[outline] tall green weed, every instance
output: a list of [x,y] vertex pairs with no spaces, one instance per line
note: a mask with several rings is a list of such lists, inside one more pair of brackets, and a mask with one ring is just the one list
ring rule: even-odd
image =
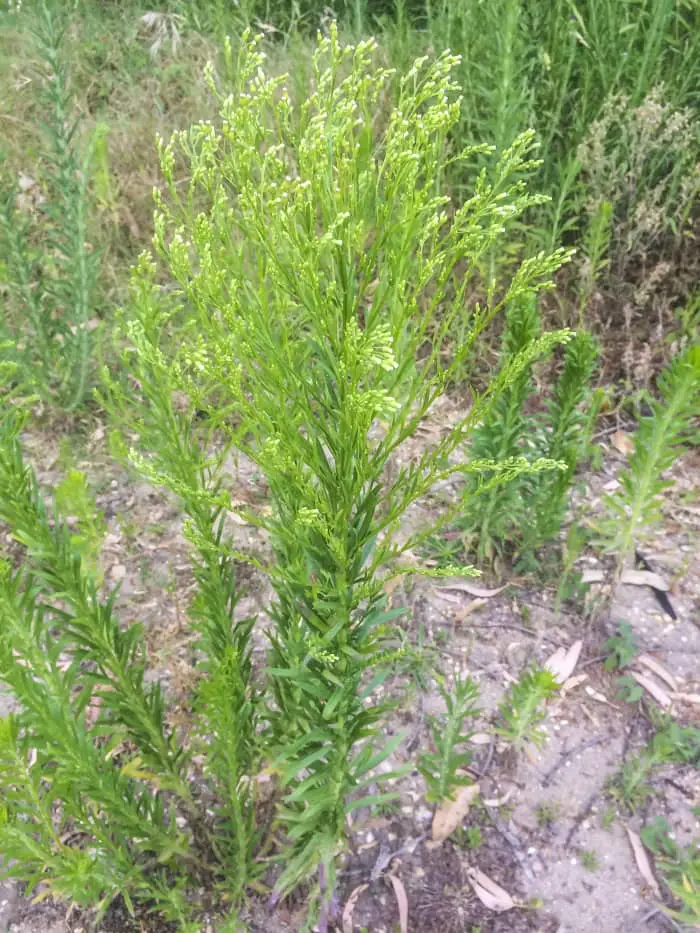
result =
[[[373,693],[402,649],[396,610],[386,607],[384,585],[398,559],[421,543],[430,528],[397,540],[403,515],[437,483],[453,474],[484,472],[487,491],[519,475],[555,466],[548,460],[465,461],[461,451],[473,428],[524,370],[569,333],[542,334],[515,353],[447,438],[389,476],[388,467],[448,385],[456,368],[466,364],[481,332],[506,305],[541,287],[567,256],[561,251],[531,258],[502,286],[493,280],[482,305],[469,302],[469,284],[482,257],[497,247],[506,226],[537,201],[517,178],[529,165],[530,135],[523,135],[500,156],[495,183],[478,174],[470,198],[457,207],[441,191],[447,138],[459,119],[455,57],[445,54],[432,65],[421,59],[400,80],[399,97],[380,126],[373,117],[390,92],[391,72],[372,65],[377,49],[372,41],[342,48],[333,26],[313,57],[313,91],[297,112],[292,106],[284,78],[268,78],[259,42],[243,41],[236,67],[237,89],[220,95],[221,125],[199,124],[160,145],[166,193],[158,196],[155,248],[178,284],[178,293],[163,293],[154,261],[144,256],[135,275],[133,317],[124,324],[132,348],[125,357],[138,381],[167,401],[177,392],[190,427],[198,410],[208,412],[206,428],[255,463],[269,486],[270,512],[243,511],[243,517],[268,531],[274,557],[265,569],[275,590],[269,642],[265,744],[283,788],[279,815],[290,845],[276,889],[282,895],[318,872],[318,898],[327,902],[335,886],[334,866],[349,812],[368,801],[362,794],[376,779],[374,770],[400,740],[380,741],[386,708]],[[132,461],[144,474],[179,493],[188,445],[208,449],[189,427],[169,453],[148,429]],[[472,322],[458,354],[446,362],[443,345],[456,316]],[[182,154],[189,161],[190,182],[182,189],[174,167]],[[217,454],[207,464],[217,490],[222,467]],[[208,545],[213,560],[233,553],[221,543]],[[449,157],[470,160],[473,148]],[[163,417],[150,403],[151,421]]]
[[7,358],[16,368],[15,390],[31,391],[46,402],[72,412],[82,405],[91,389],[91,364],[95,318],[95,292],[100,257],[89,235],[91,148],[81,146],[64,46],[65,19],[55,6],[43,2],[35,11],[27,11],[35,49],[41,63],[41,100],[44,111],[44,146],[41,156],[42,179],[47,193],[39,208],[21,207],[15,182],[0,177],[0,243],[5,254],[8,296],[0,322],[0,337],[5,342]]

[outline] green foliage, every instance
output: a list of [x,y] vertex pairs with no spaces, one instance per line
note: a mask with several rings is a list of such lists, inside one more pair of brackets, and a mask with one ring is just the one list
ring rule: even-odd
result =
[[526,560],[542,544],[556,537],[564,521],[568,502],[568,496],[578,464],[588,453],[592,429],[595,419],[595,403],[589,396],[589,385],[597,359],[598,351],[595,340],[585,332],[577,335],[565,348],[563,370],[546,405],[546,412],[539,425],[537,434],[542,438],[539,455],[565,464],[565,468],[556,474],[541,474],[530,479],[523,494],[528,508],[521,552]]
[[640,834],[645,846],[656,855],[656,863],[662,873],[664,881],[677,902],[677,906],[663,908],[668,915],[690,929],[696,929],[700,923],[700,848],[697,842],[683,849],[671,838],[668,825],[662,817],[657,817],[653,822],[643,827]]
[[39,214],[19,206],[15,186],[0,179],[0,244],[7,259],[9,298],[0,323],[0,336],[10,344],[7,357],[18,369],[19,387],[37,394],[44,400],[72,412],[83,403],[90,389],[90,364],[92,348],[91,323],[94,312],[94,295],[98,269],[98,254],[90,244],[88,226],[90,203],[89,189],[91,149],[82,149],[79,138],[79,121],[73,117],[74,102],[63,50],[64,28],[50,3],[42,3],[30,19],[36,51],[43,65],[42,90],[45,146],[41,158],[48,194]]
[[[563,370],[541,414],[527,415],[525,408],[534,387],[531,368],[523,370],[518,380],[513,381],[473,434],[472,455],[477,459],[491,459],[497,462],[507,458],[516,458],[528,448],[534,457],[559,464],[556,471],[532,471],[506,487],[494,489],[486,495],[480,494],[480,480],[474,478],[465,488],[465,513],[456,524],[463,536],[475,538],[475,550],[480,560],[491,560],[495,554],[509,548],[519,556],[522,565],[536,565],[536,550],[557,535],[565,518],[569,493],[578,463],[588,452],[595,407],[589,393],[589,384],[597,357],[597,346],[590,334],[578,334],[565,346]],[[508,307],[501,356],[503,368],[538,336],[540,327],[535,298],[531,294]]]
[[[159,309],[151,301],[151,291],[135,281],[131,333],[137,321],[141,352],[129,355],[127,363],[140,388],[140,397],[124,396],[123,385],[106,377],[102,401],[122,430],[114,431],[111,440],[115,455],[130,461],[153,485],[166,487],[177,497],[186,516],[184,533],[192,549],[193,570],[198,587],[188,613],[199,635],[201,685],[194,703],[201,735],[206,736],[208,776],[216,796],[217,827],[216,834],[217,853],[226,865],[228,893],[236,902],[256,873],[252,855],[259,835],[255,819],[255,778],[261,767],[260,696],[252,677],[251,632],[255,620],[233,618],[240,596],[236,580],[237,553],[226,520],[231,498],[224,488],[228,447],[212,447],[212,421],[202,418],[195,405],[184,409],[177,394],[172,392],[172,369],[165,355],[156,348],[162,325]],[[126,446],[124,434],[136,440],[139,448],[149,453],[147,457]]]
[[[523,438],[527,431],[528,421],[522,408],[533,388],[530,366],[511,383],[491,410],[491,416],[475,430],[472,445],[472,453],[475,459],[490,459],[496,462],[521,455]],[[480,480],[475,479],[465,490],[465,501],[473,501],[472,514],[465,516],[464,528],[468,531],[473,529],[477,537],[477,554],[480,560],[493,558],[495,544],[502,546],[518,525],[525,506],[521,498],[522,484],[514,483],[503,489],[494,489],[486,496],[476,499]],[[535,340],[541,330],[535,295],[527,295],[510,305],[507,311],[500,365],[505,366]]]
[[603,666],[607,671],[620,670],[629,665],[638,654],[638,649],[631,626],[625,622],[619,622],[617,635],[610,637],[605,644],[607,655]]
[[596,852],[592,850],[579,850],[579,856],[582,866],[586,871],[595,872],[600,868],[600,860]]
[[589,220],[583,242],[583,259],[581,264],[579,292],[579,326],[583,327],[586,310],[589,302],[593,296],[597,282],[601,274],[609,264],[608,254],[612,232],[613,214],[613,205],[611,201],[601,200],[595,207]]
[[98,511],[85,475],[81,470],[71,469],[56,488],[54,494],[57,507],[60,513],[77,523],[77,528],[71,528],[70,548],[80,556],[86,569],[95,575],[100,583],[102,577],[99,567],[98,560],[101,546],[106,530],[103,514]]
[[[456,208],[441,191],[447,137],[459,119],[454,56],[443,55],[432,65],[421,59],[401,78],[397,100],[380,127],[371,117],[387,97],[391,73],[373,66],[374,42],[342,48],[333,26],[313,57],[314,90],[295,112],[282,78],[267,78],[258,42],[246,39],[239,48],[234,92],[220,97],[221,128],[203,122],[159,145],[167,195],[159,196],[154,245],[178,284],[178,293],[161,294],[152,261],[143,256],[136,274],[132,320],[126,320],[127,363],[141,382],[144,368],[165,399],[178,392],[188,426],[204,410],[209,429],[256,464],[269,488],[270,511],[238,510],[268,532],[275,559],[266,568],[276,594],[271,613],[266,744],[285,794],[278,813],[291,845],[276,889],[283,895],[320,868],[322,900],[334,889],[334,858],[344,837],[348,811],[366,802],[361,791],[377,780],[373,772],[401,738],[379,742],[385,707],[371,698],[400,651],[392,632],[399,610],[387,610],[383,586],[400,555],[417,548],[434,527],[421,529],[399,543],[394,535],[407,509],[453,473],[485,473],[484,492],[521,474],[555,466],[547,460],[463,461],[456,455],[476,424],[532,363],[569,337],[568,331],[541,335],[507,362],[448,436],[385,481],[396,451],[423,421],[457,369],[465,364],[485,327],[502,309],[542,286],[568,255],[562,251],[527,259],[503,287],[490,282],[485,302],[472,305],[466,296],[482,257],[497,247],[505,226],[538,201],[517,178],[530,165],[528,133],[502,154],[494,183],[479,175],[469,198]],[[183,479],[147,440],[132,461],[142,472],[184,496]],[[467,338],[451,360],[442,347],[456,317],[470,322]],[[181,155],[190,163],[186,187],[176,183],[175,163]],[[183,462],[189,445],[201,444],[192,433],[181,438]],[[209,546],[212,559],[229,552],[218,542]],[[468,159],[472,150],[453,153],[451,160]]]
[[521,751],[529,744],[540,745],[545,741],[546,735],[540,727],[546,716],[544,705],[546,700],[555,694],[559,685],[550,670],[533,667],[523,673],[517,682],[511,687],[499,708],[499,725],[493,730],[513,744],[516,751]]
[[465,731],[465,721],[479,713],[475,706],[478,696],[478,687],[472,679],[458,677],[452,690],[442,681],[438,681],[438,688],[446,706],[446,713],[432,722],[430,728],[434,751],[421,756],[418,767],[426,782],[428,789],[426,797],[430,802],[439,803],[451,797],[457,787],[474,783],[466,773],[472,758],[471,753],[465,746],[473,732]]
[[611,788],[612,795],[625,804],[630,811],[638,809],[654,794],[651,779],[655,770],[665,764],[673,763],[697,765],[700,760],[700,730],[691,726],[685,727],[672,720],[661,719],[658,724],[658,729],[647,746],[639,755],[635,755],[623,765]]
[[[192,857],[190,837],[176,825],[178,813],[194,821],[193,797],[185,776],[187,755],[165,725],[163,697],[157,685],[146,686],[143,640],[138,625],[122,631],[112,612],[114,593],[102,602],[64,517],[57,509],[49,514],[32,471],[23,464],[17,437],[21,423],[12,417],[4,420],[0,442],[0,517],[25,552],[23,569],[15,573],[5,561],[0,578],[3,629],[0,638],[0,677],[21,705],[21,711],[4,722],[2,740],[2,773],[6,818],[0,828],[0,845],[9,858],[4,872],[21,878],[31,889],[40,884],[53,894],[103,911],[116,896],[122,896],[131,910],[132,898],[155,900],[165,911],[173,907],[178,886],[175,880]],[[163,885],[166,873],[173,878],[172,893]],[[73,845],[72,840],[90,840],[88,845]]]
[[698,412],[698,389],[700,385],[700,346],[691,346],[672,361],[658,378],[659,399],[650,401],[651,413],[641,419],[634,437],[634,449],[626,469],[620,474],[620,489],[605,499],[611,516],[600,526],[606,550],[617,554],[619,571],[623,567],[641,536],[652,529],[661,518],[662,495],[673,483],[662,475],[676,460],[691,429],[693,421]]
[[[526,126],[535,127],[548,158],[537,171],[537,182],[553,199],[535,212],[530,230],[518,230],[517,249],[524,239],[549,245],[586,230],[602,245],[599,204],[606,200],[614,204],[611,246],[617,263],[627,264],[641,241],[658,243],[661,230],[680,242],[688,196],[697,188],[697,127],[683,108],[696,105],[700,40],[696,7],[667,0],[591,0],[574,6],[567,0],[538,0],[525,6],[511,0],[441,0],[425,4],[426,31],[422,32],[423,4],[401,4],[407,19],[400,34],[402,47],[421,41],[435,49],[449,48],[461,56],[459,77],[465,96],[460,133],[464,138],[485,140],[499,146]],[[585,267],[579,301],[584,301],[592,280]],[[603,253],[584,249],[588,258]]]

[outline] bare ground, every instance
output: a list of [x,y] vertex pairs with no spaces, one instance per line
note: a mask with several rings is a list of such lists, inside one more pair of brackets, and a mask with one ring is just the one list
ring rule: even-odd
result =
[[[487,728],[506,689],[531,662],[542,664],[558,647],[584,641],[575,682],[550,703],[546,723],[547,743],[517,756],[496,741],[476,748],[474,765],[481,787],[481,800],[471,808],[461,830],[439,846],[430,841],[432,812],[425,802],[425,784],[416,770],[398,783],[399,807],[386,814],[360,813],[352,828],[350,851],[342,868],[338,918],[351,893],[362,885],[353,910],[352,929],[382,933],[400,929],[394,878],[405,891],[411,933],[656,933],[671,929],[635,863],[625,827],[635,830],[658,814],[666,817],[679,842],[687,844],[700,836],[694,810],[700,803],[698,772],[688,766],[664,766],[653,775],[653,794],[639,812],[630,812],[609,790],[624,760],[638,752],[652,735],[647,713],[657,703],[650,695],[633,705],[620,700],[614,674],[603,670],[604,643],[623,619],[632,626],[640,650],[660,662],[677,680],[677,694],[700,694],[700,561],[697,547],[699,454],[691,451],[674,469],[676,484],[665,506],[665,525],[645,548],[645,555],[671,584],[670,596],[678,618],[672,621],[647,587],[621,587],[611,595],[603,584],[592,589],[599,610],[592,613],[568,606],[555,613],[554,588],[515,578],[500,595],[477,603],[469,594],[442,593],[426,580],[393,594],[394,601],[410,606],[410,630],[438,651],[443,669],[468,672],[480,684],[482,713],[478,728]],[[119,608],[125,623],[145,622],[153,671],[171,693],[174,725],[186,723],[188,695],[193,685],[192,642],[186,612],[193,585],[179,511],[166,497],[114,466],[107,456],[100,427],[73,451],[78,466],[90,474],[109,529],[102,552],[107,583],[120,582]],[[50,904],[30,905],[10,883],[0,888],[0,930],[16,933],[75,933],[89,927],[90,919]],[[427,718],[440,711],[440,697],[413,687],[404,675],[400,685],[409,687],[401,713],[392,727],[408,734],[396,763],[413,762],[428,741]],[[595,515],[620,466],[621,456],[607,446],[603,468],[582,478],[576,495],[588,514]],[[56,441],[38,432],[25,438],[28,453],[37,466],[40,482],[50,485],[60,480],[65,464]],[[285,903],[273,913],[254,904],[248,922],[255,933],[300,930],[304,909]],[[504,912],[491,911],[478,899],[469,880],[469,868],[478,868],[501,886],[518,905]],[[265,491],[248,465],[232,466],[232,488],[238,497],[261,498]],[[116,908],[100,927],[101,933],[133,930],[154,933],[164,927],[144,918],[134,925]],[[264,580],[250,575],[240,614],[263,610],[269,593]],[[700,705],[675,697],[670,713],[682,722],[697,722]],[[266,544],[255,529],[238,526],[239,546],[262,551]],[[605,567],[591,555],[583,561],[591,568]]]

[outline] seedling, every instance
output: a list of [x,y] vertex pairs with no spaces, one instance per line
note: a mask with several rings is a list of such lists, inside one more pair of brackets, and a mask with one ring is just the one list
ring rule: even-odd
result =
[[561,813],[561,808],[558,802],[542,802],[537,807],[535,811],[538,825],[540,828],[549,830],[555,825],[559,818]]
[[546,716],[544,705],[547,699],[556,693],[559,686],[550,670],[533,668],[522,674],[518,682],[513,685],[499,708],[499,725],[493,730],[512,744],[517,751],[522,751],[528,744],[539,745],[543,744],[547,735],[540,727]]
[[450,798],[457,787],[473,784],[473,780],[466,772],[472,761],[472,754],[467,744],[473,732],[468,731],[467,722],[479,713],[476,705],[478,690],[476,683],[469,678],[458,677],[452,689],[448,688],[444,681],[438,681],[438,688],[446,706],[446,714],[431,721],[431,736],[435,751],[421,756],[418,767],[428,786],[427,798],[430,802],[439,803]]
[[607,640],[605,645],[607,656],[604,663],[604,667],[606,671],[620,670],[629,665],[638,654],[638,649],[631,626],[624,621],[619,623],[618,632]]
[[596,872],[600,866],[599,856],[593,850],[580,850],[579,857],[582,867],[589,872]]

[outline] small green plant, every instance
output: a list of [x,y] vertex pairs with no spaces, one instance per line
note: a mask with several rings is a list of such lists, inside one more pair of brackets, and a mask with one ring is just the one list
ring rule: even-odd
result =
[[546,716],[544,708],[545,701],[556,693],[559,686],[554,676],[549,670],[533,667],[523,673],[519,679],[510,689],[506,697],[499,707],[499,719],[494,731],[513,744],[516,751],[523,751],[529,744],[540,745],[546,740],[546,734],[540,727]]
[[622,621],[618,625],[618,631],[606,641],[605,648],[607,655],[604,662],[604,668],[608,671],[621,670],[628,666],[638,654],[638,648],[632,627],[626,622]]
[[696,929],[700,924],[700,841],[683,849],[671,838],[668,825],[663,818],[657,817],[653,822],[642,828],[640,834],[645,846],[656,855],[656,863],[663,876],[663,880],[677,902],[677,906],[663,908],[667,914],[689,929]]
[[583,552],[588,540],[587,530],[575,520],[567,529],[566,536],[563,543],[561,557],[561,573],[557,587],[555,606],[555,611],[559,613],[562,603],[566,600],[571,600],[585,605],[585,598],[588,591],[587,585],[583,582],[582,575],[575,567],[577,561]]
[[600,818],[600,824],[603,829],[609,832],[618,816],[616,808],[612,806],[607,806],[603,811]]
[[[508,548],[518,556],[522,567],[535,567],[537,549],[557,535],[564,520],[570,490],[578,463],[588,452],[590,434],[595,418],[589,388],[598,353],[596,343],[590,335],[583,333],[575,336],[566,346],[561,374],[541,414],[528,415],[525,410],[527,401],[534,388],[531,368],[522,372],[518,380],[512,383],[474,434],[472,453],[475,458],[490,458],[496,461],[504,457],[516,457],[529,448],[535,455],[561,464],[559,470],[532,474],[486,496],[479,495],[479,481],[474,478],[465,490],[465,513],[455,525],[463,536],[475,538],[475,549],[479,560],[489,561]],[[506,361],[538,336],[540,325],[535,297],[528,296],[508,308],[502,350],[502,360]]]
[[613,205],[611,201],[602,200],[595,207],[588,221],[583,247],[583,256],[580,273],[579,296],[579,328],[584,326],[585,313],[589,303],[594,294],[597,282],[600,276],[609,264],[608,253],[611,239],[613,216]]
[[645,749],[625,763],[612,785],[613,796],[620,800],[631,811],[635,811],[647,801],[654,793],[651,781],[654,771],[663,764],[676,763],[696,765],[700,760],[700,730],[690,726],[685,727],[672,720],[660,719],[658,725],[658,729]]
[[[522,440],[527,432],[527,420],[522,408],[533,389],[530,366],[509,386],[492,409],[490,418],[484,421],[474,433],[471,452],[475,459],[491,459],[497,462],[522,455]],[[497,547],[501,548],[518,522],[522,507],[519,485],[514,483],[504,489],[494,489],[487,496],[477,497],[480,480],[476,477],[465,489],[465,501],[473,502],[471,515],[467,512],[461,524],[463,530],[473,531],[476,537],[476,549],[479,560],[492,560]],[[535,295],[527,295],[511,304],[507,311],[501,358],[504,365],[534,341],[540,332],[540,323]]]
[[483,836],[481,830],[478,826],[469,826],[465,827],[459,827],[454,834],[454,840],[460,847],[469,851],[473,851],[479,848],[483,845]]
[[438,681],[438,688],[446,707],[446,714],[431,722],[431,735],[434,752],[422,754],[418,767],[426,782],[428,789],[425,799],[436,804],[451,798],[457,787],[471,784],[474,780],[466,773],[473,757],[466,744],[473,732],[465,731],[465,722],[477,715],[478,710],[475,704],[478,698],[478,688],[475,682],[468,677],[462,678],[458,677],[451,689],[442,681]]
[[578,854],[582,866],[586,871],[595,872],[600,868],[600,860],[596,852],[589,850],[580,850]]
[[44,67],[42,100],[46,110],[44,124],[46,144],[41,161],[45,171],[48,196],[37,223],[18,207],[15,186],[0,178],[0,242],[7,260],[9,298],[0,325],[0,336],[12,343],[8,354],[18,368],[19,384],[46,401],[72,412],[84,402],[89,391],[95,292],[99,255],[90,242],[88,229],[91,148],[81,148],[63,42],[65,24],[60,24],[58,11],[49,2],[41,3],[29,19],[38,55]]
[[700,386],[700,345],[688,348],[672,361],[659,377],[658,384],[660,399],[650,401],[651,414],[642,417],[634,437],[634,451],[630,457],[628,466],[619,477],[620,489],[605,500],[611,516],[601,524],[603,541],[607,550],[617,555],[618,573],[622,570],[642,535],[649,532],[661,518],[662,495],[673,483],[662,475],[676,460],[690,431],[698,409],[697,397]]
[[554,826],[561,816],[561,806],[556,802],[551,802],[547,801],[539,804],[536,809],[536,815],[537,823],[540,828],[549,830]]
[[563,368],[552,395],[546,405],[546,412],[537,432],[542,439],[538,449],[538,454],[565,464],[565,468],[547,478],[543,475],[530,477],[525,484],[523,493],[528,505],[521,553],[525,559],[534,554],[537,548],[557,535],[564,521],[568,502],[568,496],[578,464],[588,453],[591,433],[596,414],[596,407],[590,396],[589,384],[597,361],[598,349],[595,340],[588,334],[582,331],[565,347]]
[[[151,900],[170,917],[180,917],[181,884],[196,856],[190,839],[204,828],[186,774],[188,755],[165,725],[163,696],[157,684],[146,685],[142,634],[138,626],[123,631],[112,612],[113,597],[101,602],[92,573],[87,572],[62,512],[48,513],[33,473],[22,461],[18,438],[21,422],[10,416],[0,427],[0,517],[25,552],[24,569],[15,572],[5,560],[0,567],[0,602],[4,624],[0,636],[0,678],[21,705],[21,711],[3,720],[0,741],[0,768],[3,779],[4,818],[0,826],[0,844],[9,861],[4,871],[22,879],[31,891],[39,884],[53,895],[103,912],[115,897],[122,896],[131,911],[135,900]],[[189,830],[177,827],[181,816]],[[73,838],[88,842],[74,846]]]

